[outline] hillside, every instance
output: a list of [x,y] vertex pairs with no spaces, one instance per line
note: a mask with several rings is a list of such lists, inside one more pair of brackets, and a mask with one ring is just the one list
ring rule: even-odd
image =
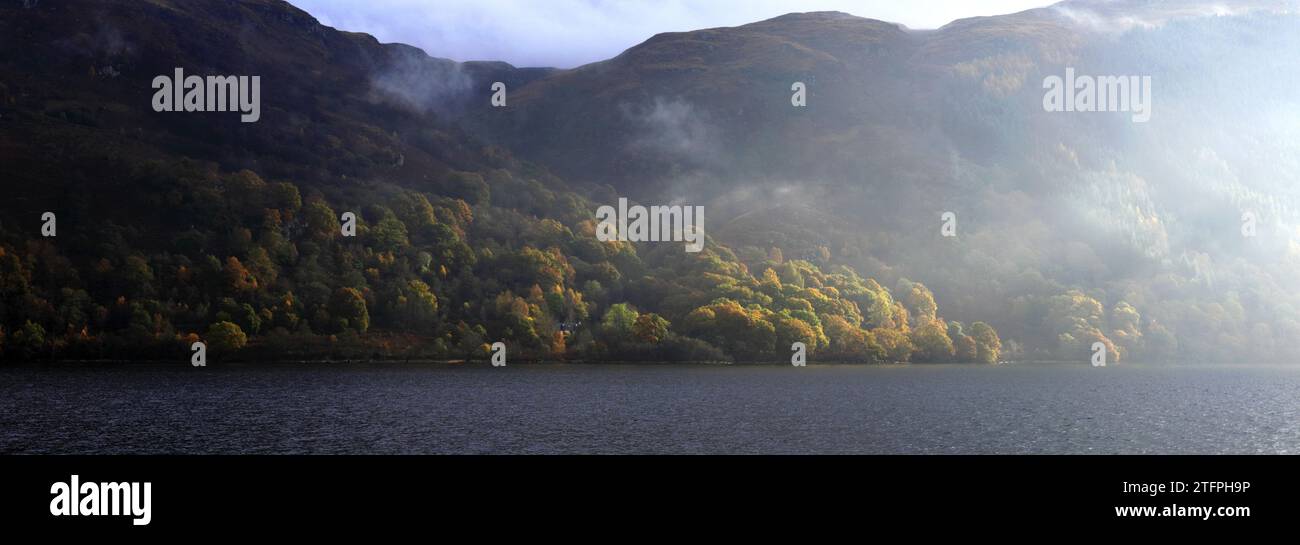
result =
[[[585,181],[570,184],[544,164],[523,160],[464,131],[457,120],[472,113],[496,80],[517,88],[548,85],[565,73],[496,63],[453,63],[405,46],[321,26],[312,16],[277,0],[84,0],[57,2],[29,1],[0,3],[0,185],[6,197],[0,204],[0,356],[8,362],[51,359],[163,359],[187,362],[192,341],[204,341],[217,361],[342,358],[482,358],[496,340],[506,342],[512,358],[607,360],[788,360],[790,344],[803,341],[816,358],[845,361],[998,361],[1001,342],[991,326],[945,321],[925,285],[895,278],[886,287],[820,255],[784,258],[779,251],[743,258],[712,238],[701,253],[684,253],[680,245],[601,243],[595,239],[594,209],[620,195]],[[192,76],[260,76],[260,119],[245,124],[237,112],[156,112],[154,81],[179,67]],[[343,237],[340,223],[346,212],[357,215],[356,237]]]
[[[786,255],[811,255],[825,247],[829,263],[848,265],[887,284],[904,277],[926,282],[952,319],[987,318],[1034,357],[1074,359],[1084,338],[1103,338],[1133,358],[1146,360],[1295,361],[1300,352],[1292,340],[1300,334],[1300,244],[1297,80],[1300,21],[1295,2],[1075,0],[1016,14],[960,20],[938,29],[919,31],[841,13],[792,14],[738,27],[661,34],[604,62],[550,74],[515,91],[509,108],[470,111],[463,126],[576,184],[599,184],[650,202],[692,202],[709,208],[713,236],[747,261],[780,249]],[[1074,114],[1045,111],[1043,81],[1069,69],[1097,76],[1150,76],[1153,95],[1149,121],[1135,124],[1129,111]],[[940,237],[940,217],[945,212],[956,214],[958,237]],[[791,106],[792,82],[807,84],[807,107]],[[1243,236],[1244,218],[1251,218],[1251,235]]]
[[[789,343],[802,338],[819,358],[858,361],[991,361],[1008,358],[1085,360],[1097,341],[1116,359],[1229,362],[1294,361],[1300,357],[1300,188],[1300,108],[1294,90],[1300,82],[1300,20],[1294,2],[1077,0],[1006,16],[967,19],[924,32],[841,13],[791,14],[738,27],[660,34],[608,60],[569,70],[451,62],[411,47],[329,28],[283,1],[14,1],[0,6],[0,188],[0,347],[6,359],[184,357],[192,339],[212,340],[229,358],[481,357],[496,339],[529,358],[785,360]],[[708,243],[699,255],[668,245],[597,242],[594,211],[624,196],[646,204],[686,203],[706,206]],[[242,124],[238,114],[155,112],[150,81],[178,67],[190,74],[261,76],[260,121]],[[1151,77],[1150,120],[1134,123],[1132,112],[1049,113],[1041,82],[1066,73]],[[510,89],[506,108],[489,107],[490,86],[500,80]],[[337,223],[345,211],[359,217],[357,238],[341,237]],[[57,213],[58,237],[41,237],[42,215]],[[807,85],[807,107],[791,105],[793,82]],[[955,218],[956,237],[939,231],[948,212]]]

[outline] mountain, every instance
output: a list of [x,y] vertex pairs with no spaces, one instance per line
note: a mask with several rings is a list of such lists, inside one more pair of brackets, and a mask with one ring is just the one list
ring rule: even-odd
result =
[[[825,246],[835,261],[887,282],[903,277],[925,281],[954,318],[993,314],[997,326],[1043,358],[1077,354],[1081,337],[1104,337],[1140,359],[1295,360],[1300,317],[1297,294],[1297,151],[1297,2],[1072,0],[1015,14],[959,20],[935,30],[917,30],[840,13],[791,14],[743,26],[658,35],[609,60],[551,74],[513,91],[508,108],[478,108],[462,125],[577,184],[596,184],[650,202],[690,202],[707,206],[713,236],[745,258],[778,248],[792,256]],[[1044,106],[1046,79],[1066,76],[1068,68],[1081,75],[1151,77],[1151,119],[1134,123],[1137,112],[1048,112]],[[955,214],[958,237],[940,236],[943,213]],[[807,107],[791,106],[793,83],[807,85]]]
[[[497,63],[454,63],[409,47],[325,27],[309,15],[279,0],[77,0],[65,2],[27,1],[0,3],[0,189],[0,356],[5,362],[44,359],[189,359],[193,343],[203,341],[215,359],[484,358],[502,341],[513,359],[654,360],[786,360],[796,340],[817,358],[850,361],[998,361],[1002,341],[987,323],[951,324],[939,318],[932,293],[920,283],[899,280],[893,290],[824,259],[785,259],[776,253],[743,262],[731,249],[710,239],[701,253],[684,252],[681,245],[597,241],[595,210],[618,195],[565,179],[463,129],[497,80],[522,90],[564,73]],[[216,92],[231,83],[241,111],[219,111]]]
[[[1300,243],[1296,211],[1299,19],[1292,2],[1165,2],[1076,0],[1012,15],[976,18],[922,31],[840,13],[791,14],[747,25],[658,35],[612,59],[569,70],[452,62],[412,48],[326,27],[282,0],[19,1],[0,3],[0,188],[0,350],[3,358],[187,358],[192,341],[204,340],[223,358],[484,358],[499,339],[515,358],[786,361],[790,344],[804,341],[817,358],[856,361],[993,361],[1009,358],[1087,359],[1098,342],[1119,360],[1293,361],[1300,356]],[[649,205],[705,205],[707,245],[696,255],[675,244],[598,242],[595,210],[622,197]],[[260,120],[246,124],[237,112],[155,112],[153,80],[180,67],[188,74],[260,76]],[[1151,77],[1149,112],[1048,112],[1044,83],[1073,74]],[[504,108],[489,102],[496,81],[509,89]],[[357,217],[356,237],[341,235],[345,211]],[[57,236],[43,236],[45,211],[57,216]],[[792,104],[796,81],[806,88],[806,106]]]

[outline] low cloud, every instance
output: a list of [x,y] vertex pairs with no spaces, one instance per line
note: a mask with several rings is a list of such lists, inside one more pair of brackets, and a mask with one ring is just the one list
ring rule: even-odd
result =
[[451,110],[456,101],[463,99],[473,88],[473,78],[464,72],[460,64],[439,59],[433,59],[415,49],[407,48],[400,53],[389,67],[380,71],[371,81],[372,93],[377,100],[423,113],[444,113]]

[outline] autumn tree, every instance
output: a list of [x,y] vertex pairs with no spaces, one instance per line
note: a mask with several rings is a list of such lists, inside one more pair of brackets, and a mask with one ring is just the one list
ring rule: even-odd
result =
[[854,326],[842,317],[831,315],[824,318],[824,325],[829,344],[830,357],[841,359],[872,362],[882,362],[890,358],[883,346],[878,343],[872,333]]
[[633,335],[638,341],[653,344],[657,344],[667,337],[670,324],[667,320],[656,314],[652,313],[646,313],[638,315],[633,325]]
[[883,349],[889,361],[894,362],[906,362],[910,360],[913,352],[913,346],[907,334],[895,329],[880,328],[876,328],[871,330],[872,335],[876,341]]
[[926,323],[922,324],[911,332],[910,336],[912,343],[915,347],[915,357],[922,361],[931,362],[943,362],[950,361],[954,354],[954,346],[947,333],[947,325],[940,320],[932,320]]
[[[803,320],[788,315],[776,314],[771,319],[775,332],[775,348],[777,352],[788,351],[794,342],[803,342],[809,355],[815,353],[825,341],[824,335],[820,334],[814,327]],[[842,318],[834,317],[841,320]]]
[[735,301],[724,299],[692,311],[686,318],[687,330],[694,335],[722,348],[732,356],[744,358],[753,358],[763,354],[771,354],[775,347],[776,334],[774,325],[764,318],[764,313],[757,309],[743,307]]
[[959,362],[966,363],[980,361],[979,358],[978,344],[973,337],[967,335],[963,335],[953,339],[955,354],[955,360]]
[[906,279],[900,279],[896,288],[896,293],[899,299],[911,314],[912,323],[914,327],[925,325],[935,320],[937,313],[937,305],[930,290],[919,282],[913,282]]
[[976,356],[976,361],[989,364],[998,363],[1002,348],[1002,343],[996,330],[991,326],[983,322],[976,321],[971,326],[971,333],[969,338],[974,339],[977,351]]

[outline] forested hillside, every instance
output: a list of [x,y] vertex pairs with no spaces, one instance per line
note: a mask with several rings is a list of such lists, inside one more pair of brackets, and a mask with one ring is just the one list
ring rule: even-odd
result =
[[[989,321],[1029,359],[1084,360],[1096,341],[1128,361],[1295,362],[1300,356],[1300,103],[1300,6],[1293,0],[1072,0],[1015,14],[959,20],[935,30],[918,30],[842,13],[790,14],[742,26],[660,34],[606,61],[550,74],[517,90],[509,108],[472,110],[462,125],[573,182],[605,184],[643,199],[707,205],[712,223],[711,236],[748,261],[779,247],[786,256],[824,256],[891,287],[904,277],[926,283],[951,319]],[[1044,82],[1069,70],[1085,76],[1150,78],[1150,119],[1136,123],[1132,112],[1048,112],[1044,106]],[[940,236],[945,213],[955,219],[955,237]],[[795,82],[806,88],[806,106],[791,103]]]
[[[202,340],[218,360],[353,358],[484,358],[492,342],[505,341],[513,358],[664,361],[789,360],[791,343],[805,342],[813,359],[860,362],[925,361],[997,362],[1003,346],[995,330],[983,322],[946,321],[929,288],[901,277],[878,284],[818,247],[786,257],[779,245],[733,247],[712,236],[701,253],[683,253],[681,245],[597,241],[594,209],[621,196],[609,186],[588,181],[570,184],[543,167],[469,135],[454,122],[469,101],[487,98],[492,80],[525,87],[554,73],[494,63],[453,63],[401,45],[381,45],[369,36],[331,30],[284,2],[269,0],[44,1],[0,3],[0,328],[0,357],[7,361],[58,359],[188,359],[190,343]],[[261,120],[242,124],[237,114],[154,112],[150,80],[176,67],[198,75],[253,74],[262,76]],[[356,237],[343,237],[339,219],[348,211],[358,217]],[[54,213],[56,232],[46,233],[45,212]]]

